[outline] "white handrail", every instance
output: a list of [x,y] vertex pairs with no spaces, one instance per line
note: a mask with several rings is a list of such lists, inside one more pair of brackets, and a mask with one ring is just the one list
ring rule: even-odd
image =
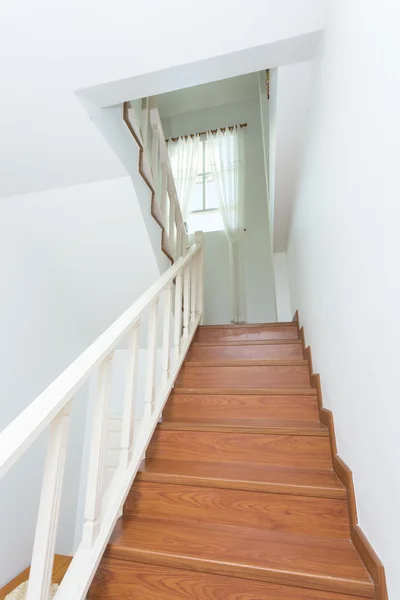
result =
[[197,243],[192,246],[186,255],[178,260],[95,341],[54,381],[7,427],[0,434],[0,479],[52,421],[85,382],[97,367],[117,345],[139,318],[143,312],[155,297],[159,295],[164,288],[174,280],[177,275],[202,247]]
[[[203,242],[201,233],[196,233],[194,245],[180,258],[41,394],[0,434],[0,478],[29,447],[45,428],[50,426],[51,434],[49,439],[40,500],[27,596],[27,600],[47,600],[51,580],[61,499],[65,457],[67,449],[67,429],[73,396],[97,368],[98,375],[90,444],[89,470],[85,488],[86,494],[84,521],[81,541],[56,596],[57,600],[84,600],[115,524],[122,511],[125,500],[186,354],[197,327],[202,318],[202,280]],[[118,466],[110,483],[106,487],[104,480],[111,379],[114,351],[125,336],[128,342],[123,411]],[[139,329],[144,322],[147,327],[146,372],[145,410],[138,432],[135,414],[139,402],[137,373],[139,362]],[[157,373],[158,329],[161,334],[161,372]],[[150,308],[150,319],[142,319],[143,312]],[[164,302],[163,310],[157,312],[157,305],[160,299]],[[173,340],[171,323],[173,318]]]

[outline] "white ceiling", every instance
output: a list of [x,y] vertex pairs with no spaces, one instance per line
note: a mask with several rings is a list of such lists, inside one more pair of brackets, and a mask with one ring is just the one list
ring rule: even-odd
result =
[[253,98],[258,96],[258,73],[250,73],[248,74],[212,82],[158,95],[157,100],[159,111],[162,118],[212,107],[224,105]]

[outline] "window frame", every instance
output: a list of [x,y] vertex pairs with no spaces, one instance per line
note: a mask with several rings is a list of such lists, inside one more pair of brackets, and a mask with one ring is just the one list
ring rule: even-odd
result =
[[210,172],[206,171],[206,148],[207,140],[205,139],[200,141],[202,152],[202,171],[196,176],[201,179],[198,180],[195,185],[202,185],[202,208],[200,209],[191,211],[192,214],[201,214],[206,213],[210,214],[220,212],[218,207],[211,208],[207,208],[207,183],[214,182],[211,170]]

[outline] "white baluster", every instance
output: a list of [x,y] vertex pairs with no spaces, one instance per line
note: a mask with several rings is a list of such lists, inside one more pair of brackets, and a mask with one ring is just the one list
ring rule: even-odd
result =
[[156,370],[157,348],[157,315],[158,297],[150,304],[148,339],[147,352],[146,356],[147,364],[146,378],[145,399],[145,418],[150,418],[153,412],[155,397],[155,384]]
[[163,339],[162,362],[162,377],[161,379],[162,389],[164,389],[169,379],[170,367],[170,345],[171,317],[172,295],[172,284],[170,284],[165,288],[164,297],[164,306],[163,329]]
[[[167,220],[167,167],[163,161],[161,164],[162,173],[161,174],[161,199],[160,203],[163,216],[163,221],[164,225],[167,230],[169,237],[169,230]],[[169,240],[171,248],[172,248],[171,240]]]
[[109,398],[110,394],[112,370],[112,364],[113,352],[100,363],[98,371],[98,377],[97,392],[94,410],[89,464],[87,486],[85,509],[85,520],[83,530],[83,543],[85,547],[91,548],[96,538],[100,528],[101,512],[101,506],[105,456]]
[[169,229],[168,229],[170,245],[173,252],[173,256],[176,261],[178,257],[176,245],[175,226],[175,205],[173,199],[169,195],[170,201],[169,226]]
[[196,302],[197,298],[196,294],[197,274],[197,264],[198,266],[197,255],[191,261],[191,274],[190,291],[191,295],[190,304],[191,307],[190,318],[192,324],[196,319]]
[[37,520],[27,598],[31,600],[48,600],[52,575],[55,545],[58,523],[67,443],[71,405],[71,400],[67,405],[53,420],[50,429],[50,437],[48,442],[38,516]]
[[122,422],[120,464],[121,468],[127,468],[131,460],[133,451],[134,429],[134,424],[137,393],[137,379],[139,356],[139,340],[140,320],[135,323],[129,334],[126,375],[124,399],[123,417]]
[[149,98],[142,98],[142,105],[140,123],[141,134],[142,138],[143,146],[146,150],[148,143],[148,134],[149,112]]
[[191,277],[190,270],[190,262],[184,269],[184,290],[183,294],[184,298],[183,303],[183,339],[186,340],[189,335],[189,330],[190,308],[190,281]]
[[197,297],[196,304],[198,312],[202,314],[201,318],[200,323],[203,324],[204,318],[204,266],[203,262],[204,260],[203,256],[204,242],[204,236],[203,232],[195,232],[195,240],[196,244],[201,244],[201,248],[197,254],[197,265],[196,269],[197,273],[197,286],[196,284]]
[[176,223],[176,241],[175,245],[176,251],[176,259],[177,259],[182,256],[182,233],[178,223]]
[[[152,171],[154,183],[157,189],[157,177],[159,162],[159,135],[157,126],[153,126],[152,130],[153,134],[152,141],[152,161],[151,163],[152,167]],[[159,202],[161,208],[161,203],[159,200]]]
[[176,276],[175,283],[175,295],[174,318],[174,339],[173,356],[174,364],[176,364],[179,359],[180,351],[181,335],[182,313],[182,276],[181,272]]

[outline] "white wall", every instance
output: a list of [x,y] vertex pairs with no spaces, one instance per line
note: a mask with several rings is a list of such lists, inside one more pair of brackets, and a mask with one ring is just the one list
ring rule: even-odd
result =
[[304,163],[298,188],[288,253],[292,291],[293,308],[299,308],[301,321],[305,326],[307,341],[312,347],[315,370],[321,373],[324,403],[334,414],[339,453],[353,470],[360,525],[386,567],[390,600],[400,598],[399,558],[400,520],[400,409],[398,380],[400,325],[399,313],[400,299],[399,265],[400,247],[399,225],[400,217],[399,196],[400,114],[398,104],[400,85],[398,58],[400,54],[400,39],[398,35],[399,7],[388,0],[378,3],[371,0],[339,0],[332,6],[332,19],[327,32],[326,45],[314,66],[311,113]]
[[[86,342],[78,324],[69,310],[63,296],[51,280],[36,246],[29,237],[21,203],[16,199],[8,200],[2,199],[0,206],[0,270],[2,277],[2,291],[0,295],[0,306],[2,341],[0,348],[1,377],[0,382],[0,431],[14,418],[84,349]],[[41,482],[41,469],[43,462],[46,436],[42,436],[0,482],[0,587],[29,565]],[[65,520],[60,529],[57,547],[66,552],[70,551],[72,541],[70,528],[68,524],[75,514],[78,481],[72,475],[82,443],[81,415],[82,405],[76,403],[73,411],[69,453],[65,485],[67,492],[62,509]]]
[[272,205],[273,219],[273,251],[279,253],[286,250],[292,210],[292,204],[296,189],[299,167],[302,156],[302,149],[304,144],[305,126],[307,122],[310,102],[310,82],[312,65],[310,61],[280,67],[272,73],[272,97],[271,101],[272,109],[272,123],[271,143],[275,145],[272,150],[272,159],[270,165],[272,172],[272,191],[270,201]]
[[269,196],[269,217],[271,236],[271,243],[273,247],[273,229],[274,219],[275,197],[276,158],[277,132],[277,103],[278,81],[278,68],[269,69],[270,75],[270,90],[269,109],[268,113],[269,119],[269,140],[268,163]]
[[[267,199],[269,219],[270,224],[274,218],[271,211],[270,190],[270,186],[271,186],[269,174],[270,170],[270,146],[272,146],[270,139],[271,134],[270,129],[270,120],[272,120],[270,113],[271,94],[268,95],[267,86],[267,71],[263,70],[258,73],[258,79],[260,112],[261,122],[262,139],[263,153],[265,166],[264,173],[266,181]],[[268,79],[271,76],[268,70]],[[270,234],[270,240],[272,244],[272,237]]]
[[[78,322],[88,341],[93,341],[142,293],[149,287],[161,273],[130,177],[124,177],[105,181],[62,188],[18,197],[18,204],[23,218],[40,255],[40,259],[60,291],[65,305]],[[161,256],[161,240],[160,229],[157,225],[158,252]]]
[[286,253],[282,252],[273,254],[274,277],[275,285],[276,301],[277,321],[287,322],[292,320],[295,311],[292,311],[290,293]]
[[[166,137],[210,129],[226,125],[247,122],[248,126],[245,135],[245,160],[246,164],[245,189],[245,223],[246,231],[242,241],[247,321],[252,322],[276,321],[273,267],[269,237],[268,214],[264,168],[259,97],[246,101],[165,118],[162,123]],[[230,322],[229,287],[229,262],[228,243],[224,232],[209,232],[205,237],[205,322],[210,324]]]

